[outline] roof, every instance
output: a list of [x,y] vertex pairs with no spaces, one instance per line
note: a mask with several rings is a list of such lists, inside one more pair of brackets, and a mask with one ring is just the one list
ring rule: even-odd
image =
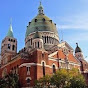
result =
[[81,48],[78,46],[78,42],[77,44],[76,42],[77,46],[75,50],[75,53],[82,52]]
[[[30,34],[34,32],[37,32],[37,27],[39,32],[40,31],[54,32],[57,36],[58,34],[56,27],[56,23],[55,25],[50,18],[43,14],[39,14],[33,19],[32,19],[31,23],[30,21],[27,27],[26,33],[25,37],[26,37]],[[40,4],[40,6],[41,6],[41,5]]]
[[67,57],[68,59],[68,61],[71,62],[75,63],[79,63],[79,62],[74,56],[72,53],[70,53],[66,56],[61,49],[57,51],[57,52],[50,55],[49,56],[49,57],[58,58],[65,61],[66,59]]
[[15,37],[13,35],[13,31],[11,23],[7,34],[6,37],[13,37],[11,38]]

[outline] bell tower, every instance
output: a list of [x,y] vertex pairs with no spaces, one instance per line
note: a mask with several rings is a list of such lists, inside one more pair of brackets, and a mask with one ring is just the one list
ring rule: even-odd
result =
[[12,25],[11,23],[8,31],[8,32],[6,36],[2,41],[1,48],[1,57],[2,59],[1,64],[3,65],[9,62],[13,56],[17,53],[17,39],[14,38],[13,33]]

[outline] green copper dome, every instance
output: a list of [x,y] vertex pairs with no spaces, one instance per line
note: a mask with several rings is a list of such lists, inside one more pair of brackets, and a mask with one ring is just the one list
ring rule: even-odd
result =
[[44,32],[46,31],[49,32],[53,32],[57,35],[58,35],[56,27],[56,24],[53,23],[51,19],[44,15],[43,10],[43,5],[42,7],[41,2],[38,9],[39,14],[38,12],[38,14],[30,23],[29,21],[29,25],[27,27],[26,33],[25,37],[26,37],[30,34],[34,32],[37,32],[37,28],[39,32],[45,31]]
[[75,53],[82,52],[81,48],[78,46],[78,42],[77,44],[76,42],[77,46],[75,50]]
[[6,36],[7,37],[12,37],[13,39],[14,35],[13,37],[13,32],[12,25],[10,23],[10,27]]
[[[50,19],[46,16],[42,14],[38,14],[31,22],[30,25],[28,25],[26,33],[26,37],[30,34],[34,32],[37,32],[37,27],[38,29],[38,31],[46,31],[53,32],[58,35],[57,31],[56,26],[52,21],[51,19]],[[35,23],[35,21],[36,21],[36,22]]]

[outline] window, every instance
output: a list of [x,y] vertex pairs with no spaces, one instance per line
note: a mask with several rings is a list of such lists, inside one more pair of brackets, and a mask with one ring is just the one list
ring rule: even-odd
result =
[[42,22],[45,22],[45,18],[41,19],[44,21]]
[[27,82],[29,85],[30,83],[30,79],[28,77]]
[[10,43],[9,45],[8,43],[8,49],[12,48],[11,47]]
[[35,43],[35,49],[37,46],[35,41]]
[[47,37],[47,44],[48,42],[48,35]]
[[15,43],[15,40],[14,41]]
[[10,39],[7,40],[10,41]]
[[44,77],[45,75],[45,64],[46,63],[42,62],[43,74]]
[[27,75],[30,75],[30,67],[26,67],[27,73]]
[[46,42],[46,35],[45,37],[45,44]]
[[11,43],[13,41],[11,38]]
[[12,48],[12,50],[15,50],[15,45],[13,45]]
[[37,22],[37,19],[35,19],[35,22]]
[[56,73],[55,65],[53,65],[53,73]]
[[49,21],[52,23],[52,20]]
[[38,43],[38,49],[39,47],[39,41]]
[[16,65],[14,68],[14,73],[16,73]]
[[34,44],[33,42],[33,46],[34,48]]
[[30,67],[27,67],[27,71],[30,71]]
[[41,13],[41,10],[39,10],[39,13]]
[[42,58],[44,58],[44,53],[42,53]]

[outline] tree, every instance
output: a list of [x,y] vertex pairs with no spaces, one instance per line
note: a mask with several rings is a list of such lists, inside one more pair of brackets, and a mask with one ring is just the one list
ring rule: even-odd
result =
[[36,87],[34,88],[44,88],[44,86],[47,86],[45,88],[88,88],[86,85],[84,77],[83,77],[77,69],[68,70],[64,69],[61,69],[57,71],[56,74],[51,75],[53,76],[46,76],[38,80],[37,81],[35,85]]
[[42,87],[46,88],[50,88],[50,78],[52,78],[48,75],[44,76],[46,77],[40,78],[40,79],[35,81],[35,87],[33,88],[42,88]]
[[78,74],[80,75],[75,76],[70,80],[71,84],[70,83],[70,88],[88,88],[82,75]]
[[9,74],[4,77],[0,79],[0,88],[19,88],[18,83],[19,82],[18,75],[16,74],[11,73]]
[[59,70],[55,73],[57,74],[54,74],[51,78],[51,85],[54,85],[59,88],[64,88],[70,85],[69,80],[70,82],[69,73],[66,71],[68,70],[62,69]]

